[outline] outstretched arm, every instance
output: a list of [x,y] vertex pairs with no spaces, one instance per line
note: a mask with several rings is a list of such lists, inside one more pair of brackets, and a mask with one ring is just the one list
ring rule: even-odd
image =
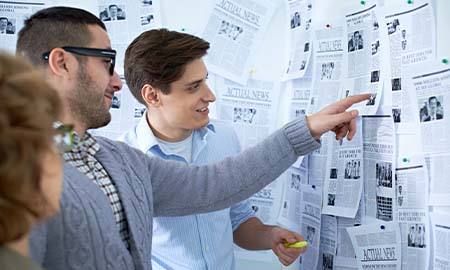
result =
[[274,180],[297,160],[298,156],[307,154],[319,147],[318,138],[327,131],[334,130],[338,139],[346,136],[350,139],[355,135],[355,119],[358,111],[344,111],[355,103],[368,99],[370,95],[366,94],[349,97],[326,107],[321,111],[306,118],[301,117],[289,123],[260,143],[247,149],[236,156],[227,158],[218,163],[197,167],[184,165],[177,162],[171,162],[140,155],[125,162],[133,165],[142,162],[147,163],[142,167],[149,168],[149,171],[137,174],[144,180],[152,179],[154,210],[155,216],[173,216],[214,211],[228,207],[234,203],[244,200]]

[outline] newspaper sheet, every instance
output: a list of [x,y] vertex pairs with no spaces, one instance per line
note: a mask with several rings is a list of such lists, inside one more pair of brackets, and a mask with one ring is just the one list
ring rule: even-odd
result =
[[282,207],[277,222],[283,226],[297,232],[300,232],[300,223],[302,211],[302,200],[301,187],[308,184],[308,176],[307,167],[303,166],[299,168],[291,167],[284,175],[285,179],[282,202]]
[[346,229],[349,227],[359,226],[363,223],[364,209],[364,201],[361,199],[360,204],[355,218],[351,218],[337,217],[337,243],[336,256],[334,262],[335,269],[341,269],[338,267],[347,268],[357,268],[357,264],[356,255],[353,249],[352,243],[350,238]]
[[312,81],[312,69],[313,68],[309,67],[303,77],[298,79],[290,80],[286,83],[286,89],[290,95],[289,104],[289,113],[288,120],[290,121],[298,117],[306,114],[308,104],[311,93]]
[[289,35],[288,47],[289,55],[288,64],[284,78],[286,80],[303,77],[305,74],[310,61],[312,45],[311,29],[312,9],[312,0],[288,0],[287,7],[290,21],[289,28]]
[[432,262],[433,268],[429,269],[438,270],[448,270],[450,267],[450,216],[448,213],[440,212],[430,212],[433,234],[433,247],[434,253],[432,258]]
[[123,66],[125,52],[127,47],[135,37],[147,30],[158,28],[162,26],[161,21],[160,0],[98,0],[98,16],[105,24],[107,28],[108,34],[111,40],[112,48],[117,49],[116,70],[120,75],[124,74]]
[[309,183],[318,187],[322,187],[325,180],[327,174],[325,168],[327,164],[328,155],[331,154],[333,142],[335,141],[335,137],[333,133],[329,132],[325,134],[320,138],[321,143],[321,147],[308,155],[308,161]]
[[396,212],[396,208],[395,179],[394,175],[395,167],[395,133],[393,120],[388,109],[383,109],[379,115],[367,116],[363,116],[363,129],[364,181],[364,197],[366,209],[366,218],[378,219],[386,221],[392,221]]
[[[413,90],[416,95],[416,101],[412,103],[416,105],[420,124],[421,122],[423,150],[425,154],[450,153],[450,139],[448,135],[450,131],[450,116],[448,118],[450,106],[450,68],[446,65],[434,64],[436,65],[418,70],[412,77]],[[445,110],[447,108],[447,114]]]
[[122,91],[116,92],[112,99],[111,109],[110,107],[111,120],[109,124],[104,127],[90,130],[91,133],[98,136],[102,136],[107,137],[114,140],[118,138],[121,134],[132,128],[141,118],[145,116],[146,109],[144,105],[140,103],[134,98],[129,90],[123,77],[121,77],[123,85]]
[[390,83],[390,88],[392,91],[392,102],[394,119],[395,123],[402,123],[402,125],[398,125],[398,132],[403,132],[403,128],[408,126],[408,122],[414,124],[415,120],[411,114],[407,113],[404,107],[412,104],[407,93],[407,85],[405,81],[413,70],[419,65],[431,60],[435,60],[436,46],[436,35],[435,20],[432,7],[429,1],[414,1],[414,5],[408,5],[405,0],[401,6],[393,6],[385,9],[385,18],[384,25],[387,27],[390,51],[391,66]]
[[15,52],[18,31],[24,26],[24,20],[31,16],[34,13],[41,9],[46,8],[49,3],[49,0],[28,0],[8,1],[4,1],[0,0],[0,48],[14,54]]
[[209,70],[226,78],[242,84],[246,84],[250,70],[255,61],[257,50],[260,46],[275,8],[273,1],[267,0],[216,0],[212,11],[203,31],[202,38],[210,42],[211,47],[206,58]]
[[229,122],[234,128],[244,148],[255,144],[268,136],[275,126],[279,99],[279,84],[274,82],[250,79],[246,86],[238,84],[227,79],[222,78],[218,78],[216,83],[217,89],[217,114],[218,118]]
[[334,140],[331,149],[331,153],[328,157],[325,169],[327,173],[323,187],[324,191],[322,213],[331,215],[354,218],[357,212],[363,188],[364,179],[362,169],[364,168],[362,130],[362,118],[358,116],[356,123],[357,130],[354,138],[350,142],[345,138],[338,141]]
[[[279,96],[279,84],[267,81],[249,79],[246,86],[238,84],[227,79],[216,76],[217,110],[217,118],[232,124],[240,140],[243,149],[252,146],[268,136],[275,126]],[[279,214],[283,191],[283,182],[286,176],[282,175],[274,182],[264,188],[252,196],[249,200],[256,215],[266,224],[276,224],[276,220]],[[238,258],[246,259],[250,258],[257,261],[272,261],[271,251],[249,251],[236,247],[235,251]]]
[[416,270],[428,269],[429,258],[430,254],[430,234],[428,212],[428,180],[424,156],[410,156],[408,159],[400,158],[397,163],[396,174],[396,186],[398,213],[398,221],[400,225],[401,233],[402,261],[402,269],[407,270]]
[[344,61],[343,26],[341,20],[334,20],[330,21],[322,21],[314,24],[314,44],[313,48],[314,52],[314,58],[312,90],[309,103],[307,110],[308,115],[315,113],[324,107],[340,99],[340,90],[342,85],[341,80],[346,77],[346,69]]
[[450,108],[450,68],[446,65],[434,62],[429,62],[428,64],[418,67],[412,75],[410,86],[410,94],[411,106],[410,113],[414,114],[417,123],[420,122],[421,135],[423,151],[427,157],[431,182],[430,183],[430,204],[435,205],[450,205],[450,186],[448,178],[450,157],[450,140],[448,136],[450,129],[450,121],[448,108]]
[[319,261],[318,261],[317,270],[333,270],[334,258],[336,253],[337,229],[337,218],[333,216],[322,215],[322,220],[320,236]]
[[358,104],[352,107],[359,110],[360,114],[369,115],[375,114],[379,105],[381,99],[383,78],[386,76],[384,67],[388,64],[383,63],[384,58],[381,52],[387,45],[381,37],[383,28],[379,26],[380,15],[376,3],[370,6],[362,5],[357,1],[351,9],[351,13],[348,13],[345,18],[346,22],[345,34],[347,42],[344,44],[347,60],[347,77],[343,84],[342,98],[352,95],[366,93],[371,93],[371,97],[369,101]]
[[356,227],[351,227],[347,228],[354,249],[357,257],[358,265],[358,269],[376,269],[397,270],[401,270],[401,245],[400,228],[397,222],[376,222],[369,224],[363,225]]
[[300,233],[308,243],[307,251],[301,255],[299,259],[300,269],[316,269],[318,263],[321,222],[321,213],[322,191],[320,188],[312,185],[301,185],[301,223]]
[[[278,179],[262,189],[256,193],[248,199],[255,214],[264,224],[269,225],[276,225],[279,214],[283,192],[283,189],[285,176],[283,173]],[[266,250],[252,251],[243,249],[236,245],[235,246],[235,254],[237,258],[242,259],[249,259],[253,261],[269,262],[272,261],[273,256],[271,255],[273,254],[272,250]]]

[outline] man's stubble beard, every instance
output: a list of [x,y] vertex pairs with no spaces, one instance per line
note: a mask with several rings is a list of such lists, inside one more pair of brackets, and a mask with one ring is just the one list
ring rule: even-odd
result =
[[111,121],[111,115],[109,111],[105,106],[104,88],[99,92],[98,86],[86,71],[84,64],[80,63],[80,68],[78,74],[78,84],[72,95],[69,96],[68,103],[69,108],[73,117],[85,125],[86,129],[97,128],[105,126]]

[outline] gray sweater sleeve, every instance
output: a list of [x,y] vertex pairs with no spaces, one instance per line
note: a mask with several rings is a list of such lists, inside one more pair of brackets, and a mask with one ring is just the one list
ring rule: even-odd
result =
[[[177,162],[163,160],[158,158],[139,155],[141,160],[148,169],[148,175],[140,175],[146,178],[145,182],[151,180],[153,197],[154,216],[169,216],[188,215],[196,213],[214,211],[228,207],[249,197],[274,180],[279,176],[297,160],[298,156],[307,154],[318,148],[320,144],[311,135],[307,127],[305,118],[299,118],[280,129],[260,143],[233,157],[229,157],[218,163],[202,166],[190,166]],[[127,160],[136,167],[140,162],[136,160]]]

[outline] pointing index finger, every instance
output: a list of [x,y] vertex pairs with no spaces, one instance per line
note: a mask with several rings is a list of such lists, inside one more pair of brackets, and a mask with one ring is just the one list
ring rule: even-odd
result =
[[358,103],[362,101],[367,100],[371,97],[371,96],[370,92],[366,94],[362,94],[350,96],[337,102],[326,107],[323,111],[327,113],[339,113],[344,111],[353,105],[353,104]]

